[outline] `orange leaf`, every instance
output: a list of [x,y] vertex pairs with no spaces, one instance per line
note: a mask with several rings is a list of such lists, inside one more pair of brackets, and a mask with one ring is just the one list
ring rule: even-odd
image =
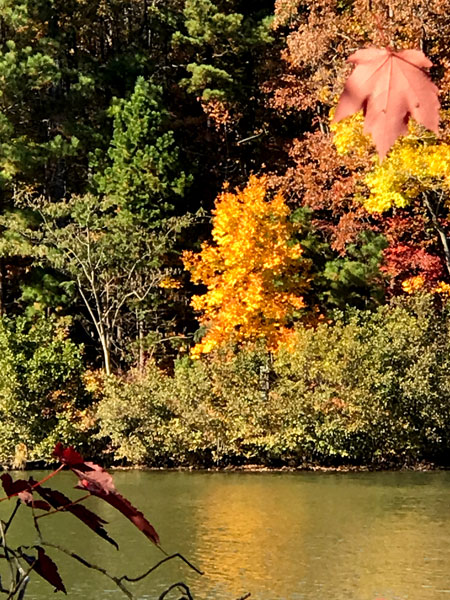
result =
[[438,134],[439,120],[439,111],[438,88],[433,84],[426,70],[433,65],[420,50],[404,50],[396,52],[389,48],[373,48],[360,49],[347,59],[356,66],[346,83],[335,113],[333,121],[337,122],[363,109],[365,120],[364,132],[371,134],[379,155],[382,160],[397,138],[407,133],[407,124],[410,117]]

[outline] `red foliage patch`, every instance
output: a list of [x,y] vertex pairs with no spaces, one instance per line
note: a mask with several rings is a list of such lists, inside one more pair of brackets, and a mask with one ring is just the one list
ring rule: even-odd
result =
[[84,458],[71,446],[64,448],[62,443],[58,442],[55,446],[53,452],[53,456],[59,459],[61,463],[62,463],[70,467],[82,464],[84,463]]

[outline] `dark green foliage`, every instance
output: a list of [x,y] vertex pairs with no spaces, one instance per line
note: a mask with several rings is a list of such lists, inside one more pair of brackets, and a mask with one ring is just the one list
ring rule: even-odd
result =
[[180,82],[191,93],[195,94],[205,100],[233,101],[250,91],[246,77],[254,75],[248,67],[254,67],[256,56],[272,39],[270,28],[270,12],[263,7],[260,11],[255,10],[245,14],[241,10],[241,1],[186,0],[184,6],[184,26],[186,33],[179,31],[174,33],[172,43],[176,51],[182,53],[188,62],[186,69],[188,76]]
[[372,309],[384,301],[385,278],[380,270],[383,259],[383,251],[387,245],[385,238],[368,230],[360,234],[357,242],[348,246],[344,257],[336,257],[330,256],[329,260],[325,263],[323,273],[318,274],[322,289],[319,294],[322,305],[328,308],[336,307],[343,309],[349,306],[353,306],[364,309]]
[[176,196],[182,196],[193,178],[182,171],[179,159],[179,150],[175,144],[173,131],[168,130],[168,111],[162,107],[161,89],[139,77],[132,94],[128,100],[114,99],[108,114],[113,118],[113,133],[106,157],[100,163],[106,163],[104,170],[94,176],[93,180],[98,193],[107,196],[111,204],[129,212],[138,223],[151,225],[154,229],[173,209],[173,201]]
[[307,307],[320,306],[322,310],[329,311],[336,309],[345,310],[350,307],[372,310],[384,302],[386,282],[386,277],[381,270],[383,262],[383,250],[388,246],[385,237],[369,230],[361,232],[355,242],[347,246],[345,255],[337,255],[314,226],[313,222],[314,212],[305,206],[294,211],[292,218],[298,231],[297,235],[304,251],[304,257],[312,262],[310,271],[311,281],[310,289],[306,294],[306,301]]

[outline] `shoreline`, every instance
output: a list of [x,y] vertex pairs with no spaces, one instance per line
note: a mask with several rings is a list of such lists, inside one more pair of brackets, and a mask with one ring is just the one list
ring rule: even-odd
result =
[[442,466],[429,463],[419,463],[415,465],[389,466],[364,466],[344,465],[333,467],[317,465],[307,465],[295,467],[288,466],[276,467],[271,467],[255,464],[239,466],[213,467],[151,467],[143,465],[129,466],[113,466],[108,468],[108,470],[115,471],[138,471],[161,472],[226,473],[333,473],[359,473],[382,472],[428,472],[445,471],[449,470],[449,466]]
[[[232,465],[219,467],[178,466],[174,467],[135,465],[130,466],[118,465],[105,466],[106,470],[113,472],[127,471],[170,472],[213,473],[247,473],[251,474],[262,473],[327,473],[334,474],[384,472],[434,472],[450,470],[449,466],[425,462],[419,462],[414,464],[394,465],[350,465],[328,466],[309,464],[298,466],[269,467],[264,465],[252,464],[237,466]],[[44,464],[40,461],[32,461],[21,468],[15,468],[9,465],[0,465],[0,472],[22,472],[51,470],[55,467],[50,464]]]

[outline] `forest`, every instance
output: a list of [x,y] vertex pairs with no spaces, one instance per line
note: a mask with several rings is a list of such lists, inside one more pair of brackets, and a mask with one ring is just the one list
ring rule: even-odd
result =
[[[110,464],[168,467],[214,467],[261,465],[270,467],[357,466],[380,468],[426,465],[446,466],[450,444],[450,12],[446,0],[207,0],[0,0],[0,465],[47,464],[58,441]],[[439,92],[440,130],[410,118],[407,131],[381,152],[378,142],[363,130],[363,112],[333,120],[345,83],[353,68],[347,59],[358,50],[372,47],[422,51],[433,65],[427,71]]]

